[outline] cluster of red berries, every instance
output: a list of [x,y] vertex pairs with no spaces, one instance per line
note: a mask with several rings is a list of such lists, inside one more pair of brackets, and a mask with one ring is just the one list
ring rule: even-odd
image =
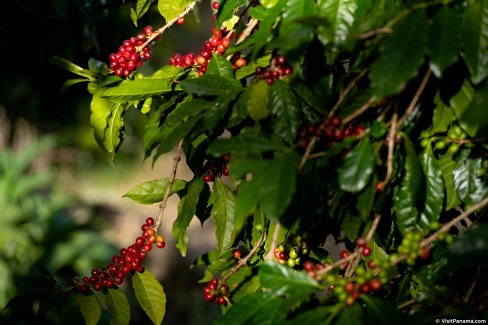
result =
[[257,67],[255,74],[257,79],[261,79],[265,80],[267,84],[272,85],[276,79],[286,76],[291,75],[293,71],[292,67],[288,65],[287,61],[285,57],[281,55],[276,55],[271,61],[270,68],[266,69],[261,67]]
[[205,300],[211,302],[217,303],[221,305],[227,305],[228,299],[230,295],[229,288],[227,284],[218,282],[220,281],[216,278],[212,278],[203,289],[204,295]]
[[[359,248],[359,251],[365,259],[371,255],[371,249],[367,244],[366,238],[360,237],[356,240],[356,247]],[[351,254],[348,250],[342,250],[340,254],[340,258],[343,259],[347,257]],[[368,267],[373,268],[375,267],[374,260],[373,262],[372,260],[368,262]],[[341,269],[345,269],[349,266],[347,262],[342,265],[341,264]]]
[[203,178],[205,182],[209,182],[213,181],[216,177],[225,176],[229,176],[229,171],[227,165],[227,164],[230,160],[230,154],[226,154],[223,156],[218,158],[212,163],[209,161],[206,162],[203,167],[206,173],[203,177]]
[[76,277],[72,277],[71,284],[78,287],[76,289],[77,293],[84,293],[88,291],[91,284],[94,290],[99,291],[105,287],[109,288],[123,283],[124,278],[127,274],[135,272],[144,272],[141,262],[146,258],[148,252],[152,250],[152,244],[156,243],[157,248],[165,248],[164,236],[156,234],[155,230],[150,227],[154,225],[154,219],[149,217],[141,227],[142,235],[136,239],[135,243],[126,248],[122,248],[119,255],[112,256],[112,263],[109,263],[106,268],[95,268],[91,270],[91,276],[84,276],[81,283]]
[[320,125],[311,124],[305,129],[300,132],[300,141],[299,146],[304,149],[307,147],[312,137],[319,137],[319,143],[325,144],[325,148],[329,148],[336,142],[341,142],[344,138],[352,136],[358,137],[366,130],[362,125],[357,126],[349,125],[345,128],[341,125],[343,120],[339,117],[333,117],[331,118],[325,118]]
[[[193,53],[189,53],[183,56],[176,52],[169,60],[169,64],[178,67],[189,67],[196,66],[196,71],[200,74],[206,73],[208,64],[212,57],[212,53],[217,53],[224,56],[226,50],[231,44],[231,40],[234,36],[233,32],[228,33],[223,29],[219,29],[211,34],[214,34],[210,39],[204,42],[203,46],[197,56]],[[234,64],[234,68],[236,69],[247,64],[245,60],[239,57]]]
[[[144,33],[140,33],[135,37],[131,37],[130,39],[124,40],[117,53],[111,53],[109,56],[110,68],[116,76],[123,77],[129,77],[136,68],[142,66],[143,62],[149,60],[152,56],[151,47],[146,45],[143,49],[137,48],[143,45],[146,41],[153,33],[153,28],[147,25],[144,29]],[[159,34],[155,39],[155,40],[159,39]]]

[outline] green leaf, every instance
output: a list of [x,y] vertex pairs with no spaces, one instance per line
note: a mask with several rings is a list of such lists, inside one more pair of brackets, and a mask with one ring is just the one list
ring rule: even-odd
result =
[[351,307],[347,308],[343,308],[342,311],[334,324],[339,325],[351,325],[362,324],[364,319],[364,315],[361,308],[358,304],[353,304]]
[[471,78],[474,84],[478,84],[486,78],[488,74],[488,0],[478,0],[476,1],[469,1],[464,17],[464,34],[463,36],[465,45],[464,54],[464,59],[471,73]]
[[278,324],[275,319],[279,316],[275,314],[280,306],[281,299],[277,299],[273,294],[261,292],[256,294],[249,294],[235,304],[222,316],[214,321],[213,325],[226,325],[230,324],[237,325],[262,324]]
[[291,202],[293,194],[296,189],[297,162],[296,157],[289,153],[276,153],[274,159],[265,162],[261,167],[253,176],[252,182],[256,187],[256,195],[260,200],[261,206],[265,214],[269,219],[274,220],[278,219],[284,212]]
[[275,262],[270,263],[265,263],[260,265],[259,270],[260,283],[272,293],[278,296],[281,296],[300,292],[300,294],[310,294],[320,287],[318,283],[314,280],[305,272],[297,271],[289,267]]
[[405,173],[400,187],[395,191],[394,198],[394,209],[396,218],[395,223],[402,234],[416,225],[417,220],[419,200],[420,201],[422,197],[423,175],[422,170],[415,151],[409,139],[405,134],[401,133],[405,147]]
[[469,136],[475,138],[475,137],[482,138],[488,137],[488,120],[486,116],[488,101],[488,83],[484,83],[480,88],[476,89],[472,101],[466,109],[465,109],[460,117],[459,123]]
[[188,237],[186,230],[190,223],[196,213],[196,208],[200,198],[200,195],[204,187],[205,183],[201,177],[193,179],[191,182],[187,183],[187,193],[181,199],[178,204],[178,215],[176,219],[173,223],[172,233],[176,241],[176,246],[181,252],[182,256],[186,256]]
[[209,75],[205,74],[195,78],[187,79],[180,82],[181,87],[189,94],[195,94],[199,96],[216,96],[224,94],[229,91],[230,91],[242,88],[242,87],[239,81],[234,79],[228,79],[218,75]]
[[293,144],[295,142],[298,131],[301,124],[301,113],[298,101],[295,96],[294,93],[286,81],[276,80],[271,87],[269,93],[269,111],[273,114],[272,125],[274,132],[280,136],[283,140],[289,144]]
[[130,16],[135,26],[138,26],[138,20],[147,12],[150,7],[152,0],[138,0],[134,2],[133,3],[130,10]]
[[208,65],[206,73],[208,75],[216,75],[232,80],[234,79],[234,75],[233,66],[229,61],[219,54],[214,52],[212,58],[208,64]]
[[192,99],[177,105],[177,106],[168,116],[160,128],[160,130],[154,140],[156,142],[160,142],[157,152],[154,158],[155,159],[161,155],[172,150],[178,142],[188,134],[191,130],[202,118],[202,113],[212,107],[212,103],[199,99]]
[[174,82],[173,78],[166,78],[164,79],[145,79],[125,80],[114,86],[106,89],[101,97],[105,98],[117,103],[124,103],[130,101],[142,100],[149,97],[158,96],[168,92],[182,89]]
[[311,24],[305,23],[307,20],[316,15],[316,6],[313,1],[291,0],[286,1],[286,8],[283,17],[283,21],[280,25],[279,33],[280,39],[284,41],[280,45],[284,55],[290,58],[295,58],[303,54],[303,51],[312,40],[314,35],[314,28]]
[[414,12],[400,25],[395,29],[392,36],[385,41],[381,49],[382,52],[379,59],[374,63],[371,69],[370,75],[373,85],[374,94],[379,98],[395,94],[401,91],[409,80],[413,78],[417,75],[417,70],[424,60],[424,48],[427,42],[428,20],[425,11],[418,10]]
[[466,266],[465,261],[475,261],[481,265],[488,266],[488,260],[486,257],[486,253],[488,250],[488,227],[486,224],[482,224],[469,231],[460,233],[459,237],[448,247],[448,253],[456,260],[460,261],[460,264]]
[[477,174],[482,165],[482,158],[470,158],[464,153],[457,162],[453,172],[454,184],[457,193],[460,199],[469,206],[474,204],[482,200],[486,196],[488,189],[487,183],[481,178],[477,177]]
[[122,141],[124,136],[123,123],[123,114],[125,113],[127,105],[125,104],[118,104],[100,97],[104,92],[104,90],[100,90],[93,96],[91,104],[91,113],[90,122],[94,130],[94,136],[100,148],[109,154],[110,159],[112,160]]
[[281,144],[269,139],[257,136],[244,134],[240,134],[231,138],[223,139],[218,139],[212,142],[209,147],[207,151],[210,154],[216,157],[222,156],[227,153],[244,154],[258,154],[263,152],[275,150],[284,149],[284,146]]
[[211,195],[210,202],[213,205],[211,215],[215,225],[215,233],[218,243],[219,256],[234,243],[234,232],[235,226],[234,222],[235,212],[235,195],[228,186],[224,184],[220,178],[213,183],[213,191]]
[[373,149],[371,142],[368,138],[365,138],[359,142],[346,156],[343,164],[339,170],[339,184],[341,189],[347,192],[353,193],[357,193],[365,188],[374,170],[375,159]]
[[158,9],[161,15],[165,18],[166,22],[167,22],[175,18],[184,11],[187,4],[187,0],[158,0]]
[[115,289],[110,287],[104,295],[103,295],[105,303],[110,311],[112,318],[111,316],[110,324],[119,325],[130,324],[130,306],[125,293],[119,288]]
[[341,229],[349,240],[353,243],[358,237],[359,231],[361,227],[362,223],[362,221],[359,217],[351,215],[349,215],[344,217],[341,224]]
[[262,5],[263,7],[268,9],[273,7],[281,0],[259,0],[259,1]]
[[238,9],[240,7],[246,4],[247,0],[224,0],[226,1],[221,1],[218,10],[218,14],[216,22],[216,26],[221,26],[223,22],[228,20],[231,19],[234,14]]
[[462,86],[459,92],[450,99],[450,106],[453,108],[456,115],[459,120],[460,125],[469,135],[474,136],[477,130],[467,122],[461,119],[464,113],[470,106],[473,101],[475,90],[470,82],[466,80]]
[[58,67],[78,75],[82,76],[91,80],[95,80],[97,78],[97,74],[89,70],[83,68],[77,65],[66,59],[55,56],[49,58],[49,62],[54,65],[58,66]]
[[450,210],[456,206],[461,202],[458,196],[454,186],[454,180],[453,173],[456,162],[453,159],[453,154],[448,152],[438,157],[439,168],[443,176],[446,192],[446,211]]
[[248,86],[239,98],[237,104],[243,107],[249,114],[253,120],[258,121],[267,117],[269,113],[268,111],[269,91],[269,87],[264,80],[261,80]]
[[433,120],[432,133],[438,133],[447,132],[451,125],[456,119],[454,112],[451,108],[444,104],[440,96],[439,92],[434,98],[434,102],[436,105],[433,115]]
[[425,178],[425,186],[426,192],[425,205],[422,211],[417,224],[418,228],[426,231],[430,229],[432,224],[437,222],[443,209],[444,193],[444,181],[436,159],[432,151],[433,150],[428,150],[422,155],[421,161]]
[[354,21],[354,14],[358,6],[357,1],[349,0],[318,0],[319,16],[323,18],[327,21],[327,26],[319,26],[318,31],[318,38],[324,45],[333,44],[340,44],[345,42],[348,36],[351,27]]
[[99,322],[102,312],[101,306],[98,300],[95,295],[91,294],[89,295],[78,295],[78,302],[80,306],[80,309],[85,321],[86,325],[95,325]]
[[143,273],[136,272],[132,278],[132,281],[136,298],[147,315],[154,324],[161,324],[166,312],[166,295],[162,286],[152,273],[151,274],[146,268]]
[[447,6],[444,6],[443,8],[436,12],[433,18],[432,25],[429,30],[427,46],[427,50],[430,56],[429,66],[436,77],[441,78],[445,69],[449,67],[457,61],[461,43],[462,45],[462,32],[460,28],[461,24],[455,12]]
[[[169,177],[164,179],[160,179],[148,181],[141,183],[134,187],[125,194],[124,193],[123,197],[127,197],[141,204],[152,204],[157,203],[162,201],[166,192],[169,182]],[[177,179],[175,179],[170,191],[170,196],[182,190],[186,186],[186,181]]]

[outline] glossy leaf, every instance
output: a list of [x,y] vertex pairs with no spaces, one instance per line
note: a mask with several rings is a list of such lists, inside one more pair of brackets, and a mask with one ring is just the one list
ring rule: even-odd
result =
[[160,13],[165,19],[167,22],[175,18],[184,11],[188,1],[186,0],[158,0],[158,9]]
[[374,94],[379,98],[398,93],[403,89],[408,81],[417,75],[417,70],[424,61],[424,51],[427,40],[428,22],[427,17],[424,11],[415,11],[401,24],[394,30],[393,35],[385,41],[381,49],[381,56],[373,65],[371,69],[370,75],[373,85]]
[[484,198],[488,191],[487,183],[477,176],[477,174],[482,165],[482,158],[472,158],[468,157],[466,152],[457,162],[453,172],[454,184],[457,193],[462,202],[468,205],[472,205],[478,202]]
[[80,306],[80,309],[85,321],[86,325],[95,325],[99,322],[102,312],[101,306],[97,298],[93,293],[89,295],[78,295],[78,302]]
[[429,65],[433,73],[439,78],[441,78],[444,71],[458,60],[459,53],[462,40],[462,35],[461,24],[455,12],[446,5],[433,16],[432,25],[429,30],[427,49],[430,55]]
[[470,136],[474,138],[484,138],[488,137],[488,119],[486,118],[486,114],[488,102],[488,84],[486,82],[474,92],[473,100],[462,114],[460,118],[460,124],[466,132]]
[[297,271],[285,265],[282,265],[278,263],[263,263],[259,269],[259,275],[261,284],[271,292],[276,295],[279,296],[290,294],[298,292],[304,293],[304,291],[311,293],[319,288],[319,284],[314,280],[305,272]]
[[453,110],[442,101],[439,94],[437,94],[434,99],[436,106],[434,110],[433,119],[432,133],[438,133],[447,132],[451,125],[456,119],[456,117]]
[[110,311],[111,315],[110,323],[116,325],[125,325],[130,323],[130,306],[125,293],[120,288],[114,289],[110,287],[104,295],[103,295],[105,303]]
[[488,44],[488,0],[479,0],[477,1],[470,1],[465,12],[464,23],[464,34],[463,36],[465,45],[464,54],[464,59],[471,73],[472,81],[476,84],[478,84],[488,76],[488,54],[487,50]]
[[[127,197],[141,204],[152,204],[157,203],[162,201],[166,192],[169,182],[169,177],[164,179],[160,179],[148,181],[141,183],[134,187],[126,193],[123,197]],[[180,191],[185,188],[186,183],[187,182],[183,180],[175,179],[170,191],[170,196]]]
[[222,1],[219,6],[217,19],[216,22],[216,26],[221,26],[223,22],[228,20],[231,19],[234,14],[238,9],[240,7],[246,4],[247,0],[225,0],[227,1]]
[[177,90],[181,90],[180,86],[173,82],[173,78],[167,78],[165,79],[158,79],[156,83],[153,79],[145,79],[125,80],[113,87],[107,88],[103,94],[102,97],[117,103],[124,103],[130,101],[142,100],[146,98],[159,95]]
[[214,52],[212,58],[208,64],[208,65],[206,73],[208,75],[217,75],[232,80],[234,77],[233,65],[221,55]]
[[396,219],[395,224],[403,235],[407,229],[414,227],[417,221],[419,202],[422,198],[423,175],[420,163],[412,144],[406,135],[402,134],[405,148],[405,173],[401,184],[396,191],[394,195],[394,208]]
[[446,211],[450,210],[461,203],[454,186],[454,182],[453,173],[456,162],[454,161],[452,153],[448,152],[439,156],[438,161],[440,170],[444,179],[445,188],[446,192]]
[[151,274],[146,268],[143,273],[136,272],[132,278],[132,281],[136,298],[147,315],[154,324],[161,324],[166,312],[166,295],[162,286],[152,273]]
[[222,255],[229,246],[233,244],[234,239],[235,219],[235,195],[228,186],[223,183],[221,179],[217,179],[213,185],[213,191],[210,198],[210,202],[212,205],[211,217],[215,225],[215,235],[218,242],[218,247],[219,255]]
[[428,150],[422,155],[421,161],[425,178],[425,205],[419,218],[417,226],[424,231],[431,229],[430,225],[438,222],[441,213],[443,209],[444,193],[444,181],[436,159],[432,151],[433,150]]
[[138,21],[148,10],[149,9],[152,2],[151,0],[138,0],[134,2],[133,3],[130,10],[130,16],[135,26],[138,26]]
[[372,144],[368,138],[364,138],[348,153],[344,159],[344,163],[339,170],[339,184],[341,189],[347,192],[353,193],[357,193],[365,188],[374,170],[375,159]]
[[316,6],[313,1],[291,0],[287,0],[286,7],[283,16],[283,21],[280,25],[279,34],[281,40],[286,40],[280,44],[282,53],[288,57],[294,58],[303,53],[302,51],[306,49],[308,45],[312,40],[314,35],[314,28],[309,24],[303,23],[308,19],[313,18],[316,14]]
[[[230,324],[237,325],[260,324],[268,324],[276,323],[276,318],[279,318],[276,312],[280,306],[280,302],[274,294],[260,292],[260,293],[248,295],[235,304],[222,316],[216,320],[215,320],[213,324],[218,325],[225,325]],[[282,315],[281,318],[285,318]]]
[[225,93],[229,91],[241,88],[240,82],[234,79],[231,80],[218,75],[208,75],[206,74],[196,78],[186,79],[180,82],[181,87],[189,94],[194,94],[200,96],[217,96]]
[[196,209],[200,198],[200,196],[205,184],[202,178],[195,178],[187,184],[187,192],[181,199],[178,204],[178,215],[176,219],[173,223],[172,233],[176,241],[176,247],[179,249],[182,256],[186,256],[187,245],[188,241],[188,235],[186,230],[196,213]]
[[459,120],[460,125],[468,134],[472,136],[476,133],[476,129],[461,119],[464,113],[470,106],[473,101],[475,90],[471,83],[469,81],[465,81],[458,93],[450,99],[450,106],[453,108],[456,115]]
[[272,125],[274,132],[280,136],[287,143],[292,144],[295,142],[298,131],[301,124],[301,119],[300,108],[297,100],[290,86],[284,81],[280,80],[276,80],[271,87],[269,93],[269,111],[273,114]]
[[319,39],[324,45],[333,44],[340,44],[345,41],[349,33],[349,31],[354,21],[354,14],[358,6],[357,1],[349,0],[318,0],[319,16],[326,19],[327,25],[325,26],[320,26],[318,30],[318,35]]

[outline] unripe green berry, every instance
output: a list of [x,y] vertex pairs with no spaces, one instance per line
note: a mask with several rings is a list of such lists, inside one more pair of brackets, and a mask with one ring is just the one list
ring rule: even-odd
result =
[[440,140],[435,143],[435,149],[440,150],[441,150],[445,149],[447,144],[446,141],[442,140]]
[[459,150],[459,144],[455,143],[451,143],[448,149],[450,153],[454,154],[455,153]]

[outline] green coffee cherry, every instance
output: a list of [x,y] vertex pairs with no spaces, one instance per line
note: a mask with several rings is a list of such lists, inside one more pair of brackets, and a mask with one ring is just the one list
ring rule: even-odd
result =
[[435,143],[435,149],[440,150],[441,150],[445,149],[447,145],[446,141],[442,140],[440,140]]
[[455,143],[451,143],[448,149],[449,152],[453,154],[459,151],[459,144]]

